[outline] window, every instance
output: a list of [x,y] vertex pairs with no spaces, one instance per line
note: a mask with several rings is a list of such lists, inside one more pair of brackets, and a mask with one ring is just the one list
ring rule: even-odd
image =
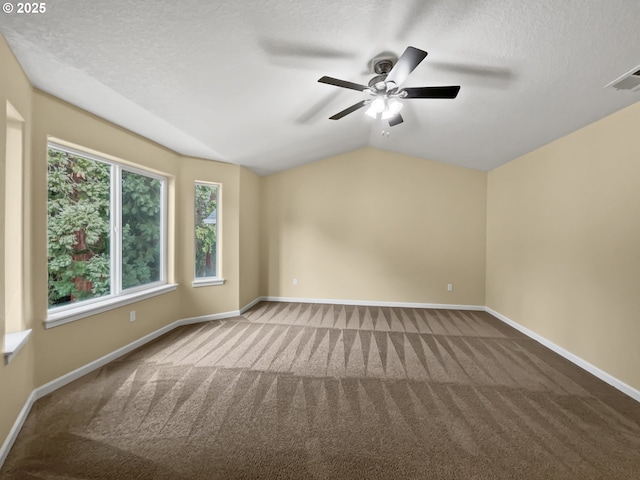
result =
[[25,122],[13,105],[7,102],[6,106],[7,112],[4,193],[4,315],[6,333],[12,333],[22,331],[26,329],[22,302],[24,297],[23,286],[23,262],[26,239],[24,235],[23,217],[24,213],[23,182],[24,154],[23,150]]
[[49,318],[55,317],[57,313],[81,309],[89,311],[116,299],[166,284],[165,257],[166,218],[166,178],[126,166],[116,162],[50,142],[48,150],[48,290]]
[[0,294],[0,323],[0,345],[1,349],[3,345],[4,364],[8,364],[26,343],[31,331],[26,324],[23,307],[24,289],[24,255],[27,238],[25,234],[24,213],[24,160],[25,120],[11,103],[6,100],[6,123],[5,152],[0,152],[0,158],[4,153],[4,178],[0,186],[0,209],[4,214],[4,224],[0,224],[0,231],[4,239],[4,250],[0,254],[4,260],[4,271],[0,271],[4,278],[0,285],[4,289]]
[[197,182],[195,186],[195,278],[194,285],[210,285],[223,283],[220,273],[219,250],[219,233],[220,227],[219,202],[220,184],[201,183]]

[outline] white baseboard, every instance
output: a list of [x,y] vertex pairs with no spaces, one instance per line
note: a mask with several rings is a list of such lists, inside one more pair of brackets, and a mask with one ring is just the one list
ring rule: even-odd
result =
[[263,297],[259,297],[240,310],[226,312],[177,320],[134,341],[81,367],[59,377],[33,390],[30,394],[0,450],[0,468],[1,468],[27,417],[35,401],[85,375],[105,365],[174,329],[181,326],[235,317],[247,310],[260,301]]
[[109,363],[143,345],[176,328],[180,321],[176,321],[144,336],[137,340],[72,371],[57,378],[35,389],[35,401],[50,393],[87,374]]
[[25,422],[35,400],[35,390],[32,391],[24,405],[0,449],[0,468],[1,468],[22,427]]
[[330,304],[363,306],[386,307],[413,308],[442,309],[481,311],[485,311],[485,307],[477,305],[434,304],[430,303],[396,302],[361,300],[331,299],[308,298],[288,297],[265,296],[260,299],[264,301],[300,303]]
[[240,308],[239,314],[243,314],[244,313],[258,303],[262,301],[264,301],[265,297],[257,297],[257,298],[253,300],[253,301],[246,305],[241,309]]
[[206,322],[216,320],[218,320],[235,317],[240,315],[240,310],[236,310],[232,311],[224,312],[218,314],[214,314],[187,318],[179,320],[173,323],[177,324],[173,328],[180,326]]
[[559,346],[544,337],[521,325],[511,319],[486,306],[484,310],[503,322],[517,330],[568,360],[583,369],[639,402],[640,402],[640,391],[634,388],[590,363]]
[[180,326],[235,317],[240,315],[261,301],[304,303],[339,304],[346,305],[415,308],[448,309],[479,311],[485,311],[587,371],[639,402],[640,402],[640,391],[635,389],[577,356],[494,310],[484,306],[395,302],[366,301],[356,300],[306,298],[264,296],[257,298],[240,309],[216,314],[180,319],[159,329],[92,362],[57,378],[33,390],[30,394],[0,450],[0,468],[1,468],[27,417],[35,401],[52,392],[163,335]]
[[193,324],[235,317],[240,315],[240,310],[236,310],[221,313],[187,318],[178,320],[146,335],[141,338],[79,368],[35,389],[36,395],[36,400],[89,373],[105,365],[178,327]]

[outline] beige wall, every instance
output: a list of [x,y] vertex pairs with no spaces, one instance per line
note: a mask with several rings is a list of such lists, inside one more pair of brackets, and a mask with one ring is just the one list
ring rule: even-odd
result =
[[[32,88],[4,40],[0,36],[0,103],[10,102],[25,119],[24,276],[24,323],[35,331],[26,346],[9,366],[0,366],[0,443],[4,440],[32,389],[86,364],[176,320],[237,310],[261,295],[308,298],[480,305],[485,304],[626,382],[640,389],[637,310],[640,294],[640,196],[638,191],[640,139],[635,131],[640,123],[640,103],[488,173],[476,171],[368,148],[262,178],[239,166],[181,156]],[[170,178],[169,247],[170,280],[180,284],[176,291],[47,330],[42,327],[47,311],[46,209],[46,144],[48,135],[166,174]],[[225,285],[193,288],[193,186],[195,181],[222,183],[221,221],[222,271]],[[0,116],[0,185],[5,185],[6,117]],[[4,191],[0,196],[0,226],[4,227]],[[137,322],[128,322],[130,309],[137,310]],[[0,251],[4,252],[5,231],[0,233]],[[0,321],[0,338],[4,338],[5,320]],[[4,269],[4,255],[0,252],[0,270]],[[4,313],[4,297],[0,295],[0,311]],[[452,293],[446,290],[447,283],[455,284]]]
[[[0,64],[3,70],[0,79],[0,101],[3,108],[8,100],[25,120],[23,237],[26,241],[24,263],[24,325],[34,330],[26,345],[8,366],[0,365],[0,387],[2,407],[0,411],[0,445],[4,440],[33,389],[89,363],[178,319],[233,311],[240,308],[240,193],[242,176],[243,200],[248,212],[243,229],[250,235],[258,230],[256,217],[259,179],[239,166],[181,156],[119,127],[39,91],[34,91],[4,40],[0,36]],[[49,137],[166,175],[169,179],[169,281],[180,284],[175,291],[49,329],[42,326],[47,314],[47,141]],[[226,285],[192,288],[194,247],[193,234],[194,184],[196,180],[222,183],[222,235],[223,251],[222,266]],[[258,260],[255,255],[258,239],[243,242],[248,260],[244,267],[247,274],[257,273],[243,288],[246,296],[256,294]],[[4,229],[4,181],[7,122],[4,113],[0,118],[0,225]],[[0,236],[0,270],[4,271],[4,230]],[[136,310],[137,322],[129,322],[129,310]],[[0,339],[4,340],[5,320],[0,321]],[[0,294],[0,314],[4,316],[4,295]],[[0,292],[4,293],[4,276],[0,276]]]
[[[33,148],[31,177],[33,208],[33,242],[31,254],[34,275],[32,284],[34,312],[33,317],[34,331],[32,340],[36,348],[36,385],[41,385],[119,348],[181,317],[179,291],[175,291],[74,322],[49,329],[42,328],[47,312],[47,137],[51,136],[170,176],[169,195],[173,196],[175,180],[179,172],[177,155],[127,131],[41,92],[34,92]],[[170,232],[168,249],[172,257],[175,250],[174,237]],[[129,312],[132,308],[136,310],[136,322],[129,322]],[[170,280],[175,276],[170,265]]]
[[[262,278],[263,290],[269,296],[477,305],[484,305],[486,173],[368,148],[349,153],[269,176],[262,180]],[[447,291],[447,283],[455,285],[452,292]],[[293,277],[299,280],[299,286],[292,286]]]
[[239,307],[242,308],[257,298],[261,296],[260,283],[260,190],[261,181],[259,177],[245,168],[240,168],[240,228],[239,243],[240,249],[239,256],[240,278]]
[[640,319],[640,134],[640,102],[490,172],[488,180],[487,235],[487,306],[499,312],[634,387],[640,390]]
[[[239,252],[239,222],[240,166],[185,157],[180,158],[180,180],[178,186],[178,196],[179,212],[178,217],[180,237],[183,241],[178,248],[178,281],[182,293],[180,314],[182,318],[187,318],[232,311],[239,309],[239,301],[240,279],[238,262]],[[225,280],[225,284],[216,286],[203,286],[194,288],[190,285],[194,279],[194,253],[195,245],[193,236],[195,219],[194,212],[195,181],[222,183],[222,195],[220,204],[219,229],[222,246],[221,273]]]
[[[28,238],[28,227],[22,232],[4,232],[5,208],[11,208],[11,205],[5,205],[5,188],[6,142],[7,124],[6,105],[8,101],[26,122],[25,129],[24,158],[28,163],[31,153],[29,143],[31,136],[30,128],[32,105],[32,89],[24,73],[2,37],[0,36],[0,155],[0,273],[5,271],[4,253],[5,245],[5,234],[21,236],[20,240]],[[0,445],[3,443],[24,404],[34,387],[34,353],[33,344],[28,344],[10,364],[5,366],[0,359]],[[4,315],[5,305],[4,293],[5,295],[4,275],[0,275],[0,340],[4,351],[5,319]],[[31,292],[25,291],[24,306],[32,299]],[[31,329],[32,323],[30,318],[25,318],[26,327]],[[30,216],[26,213],[24,221],[28,222]]]
[[[166,325],[176,320],[238,310],[240,286],[239,262],[240,250],[240,166],[180,156],[155,144],[41,92],[36,92],[34,106],[37,116],[34,129],[33,184],[34,215],[33,230],[34,245],[31,257],[34,263],[35,323],[38,327],[33,334],[37,353],[36,374],[36,385],[41,385]],[[47,283],[46,236],[46,144],[48,136],[56,138],[169,176],[170,209],[169,216],[169,280],[178,283],[178,290],[47,330],[39,328],[47,313],[46,287]],[[194,273],[194,185],[196,181],[222,183],[221,212],[222,274],[225,279],[225,285],[193,287]],[[137,322],[129,323],[129,312],[136,309]]]

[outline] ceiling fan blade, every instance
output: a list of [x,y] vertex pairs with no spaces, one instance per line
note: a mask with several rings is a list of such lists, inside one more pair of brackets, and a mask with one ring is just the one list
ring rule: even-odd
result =
[[428,55],[425,51],[409,46],[404,52],[387,76],[385,80],[387,82],[392,82],[399,86],[406,80],[409,75],[424,59]]
[[403,119],[401,115],[399,113],[392,117],[393,118],[389,119],[389,123],[390,127],[396,126],[397,125],[401,123],[403,123]]
[[347,115],[363,107],[368,103],[367,100],[363,100],[359,102],[336,114],[329,118],[332,120],[338,120]]
[[403,98],[432,98],[451,99],[456,98],[460,89],[460,86],[438,86],[434,87],[413,87],[403,88],[401,91],[407,92],[407,96]]
[[336,86],[355,90],[359,91],[363,91],[370,88],[367,86],[347,81],[334,78],[332,77],[324,76],[318,80],[319,83],[323,83]]

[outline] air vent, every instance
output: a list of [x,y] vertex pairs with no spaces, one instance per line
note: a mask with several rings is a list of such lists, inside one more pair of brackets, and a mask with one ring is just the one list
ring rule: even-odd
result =
[[640,70],[637,66],[634,69],[610,83],[604,88],[612,87],[617,90],[640,91]]

